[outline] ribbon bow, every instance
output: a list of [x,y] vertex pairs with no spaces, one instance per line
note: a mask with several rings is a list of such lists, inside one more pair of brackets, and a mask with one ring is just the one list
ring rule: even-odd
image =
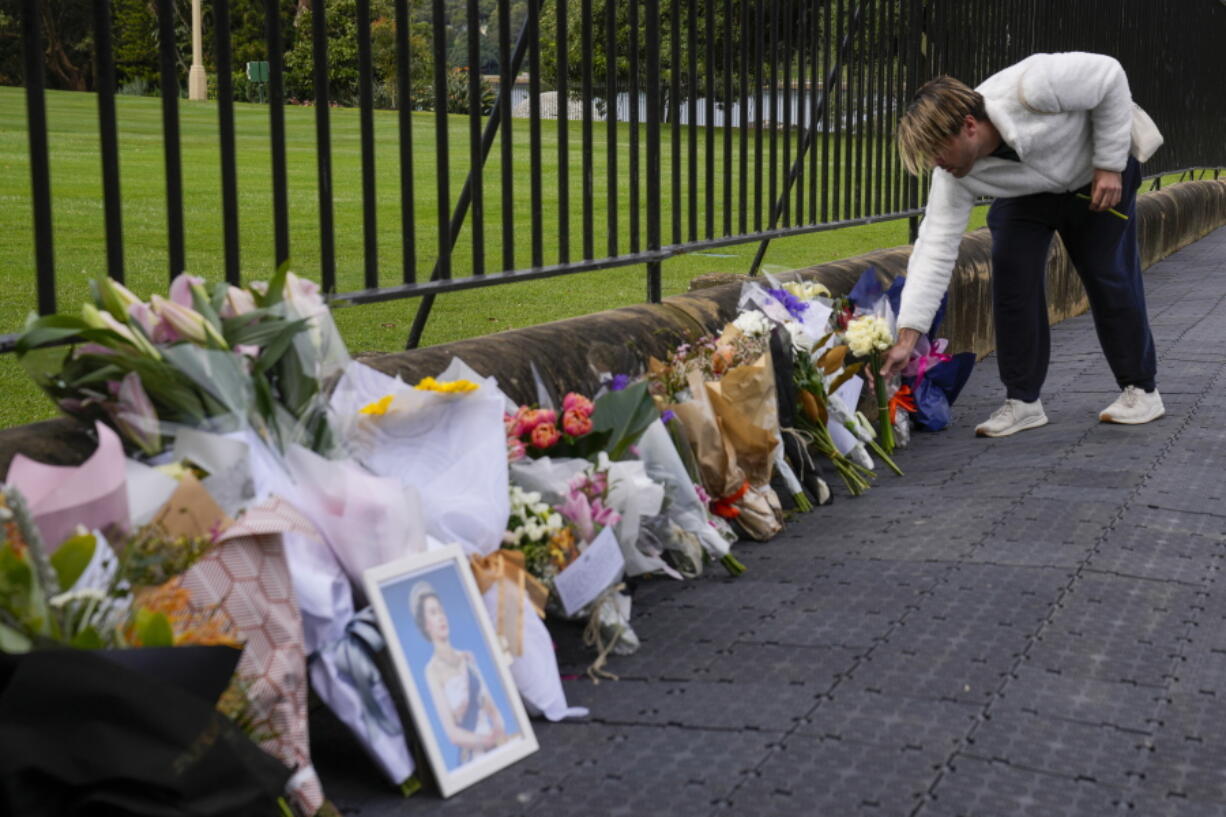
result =
[[911,386],[907,385],[902,385],[894,394],[890,399],[888,403],[888,411],[889,421],[892,426],[895,422],[896,409],[901,408],[913,414],[917,411],[917,406]]
[[927,370],[941,363],[952,360],[952,356],[945,353],[948,343],[947,339],[941,338],[932,343],[926,351],[913,357],[903,375],[914,373],[915,378],[913,388],[918,390]]
[[479,589],[483,595],[492,586],[497,586],[498,592],[496,630],[506,642],[511,653],[518,656],[523,654],[523,610],[525,595],[539,617],[544,618],[549,589],[526,571],[523,551],[500,549],[486,556],[471,558],[470,563]]
[[734,504],[745,496],[751,486],[746,479],[742,484],[738,490],[731,494],[711,502],[711,511],[717,515],[727,519],[736,519],[740,514],[740,509],[735,507]]
[[392,736],[402,734],[402,728],[398,717],[394,711],[389,713],[383,706],[375,691],[383,681],[382,675],[374,660],[374,656],[386,648],[386,643],[378,627],[375,613],[370,606],[355,615],[346,626],[344,634],[339,639],[320,649],[318,656],[332,662],[342,676],[348,676],[362,703],[363,718],[372,733],[375,727]]

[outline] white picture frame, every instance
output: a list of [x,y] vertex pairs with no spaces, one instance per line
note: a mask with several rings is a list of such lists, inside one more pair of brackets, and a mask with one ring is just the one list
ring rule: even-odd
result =
[[416,554],[363,571],[364,585],[377,616],[416,729],[444,799],[535,752],[539,746],[509,669],[510,658],[492,625],[464,552],[454,543],[443,548]]

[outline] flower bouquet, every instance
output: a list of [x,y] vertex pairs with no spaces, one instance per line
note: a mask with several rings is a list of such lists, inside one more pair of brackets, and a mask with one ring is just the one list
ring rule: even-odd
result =
[[883,353],[893,345],[893,336],[886,321],[876,315],[866,314],[852,319],[848,324],[845,335],[849,350],[854,357],[867,361],[869,374],[874,388],[878,411],[878,445],[885,456],[893,454],[894,446],[893,426],[889,407],[890,394],[887,383],[880,373],[883,362]]
[[769,360],[768,337],[772,323],[758,311],[743,314],[718,337],[710,336],[680,347],[663,363],[653,358],[648,363],[651,388],[658,402],[675,413],[694,458],[703,488],[712,498],[711,511],[735,522],[752,538],[768,539],[781,529],[782,512],[777,497],[769,486],[775,448],[779,442],[773,371]]
[[494,378],[480,375],[456,358],[444,372],[411,385],[355,361],[346,369],[331,397],[330,414],[344,449],[369,471],[417,490],[428,547],[456,541],[468,555],[486,606],[512,653],[511,673],[528,708],[555,721],[578,713],[565,702],[551,641],[540,617],[544,608],[526,580],[523,562],[501,549],[511,511],[504,416],[508,401]]
[[[946,311],[948,295],[944,295],[928,333],[920,338],[902,375],[903,389],[907,390],[907,409],[917,428],[927,431],[940,431],[951,421],[951,409],[975,364],[975,354],[968,352],[952,355],[947,352],[948,340],[935,337]],[[886,295],[897,312],[906,279],[904,275],[896,278]]]
[[16,345],[17,355],[34,379],[65,412],[90,420],[100,419],[116,428],[131,447],[151,455],[163,450],[164,436],[178,426],[226,431],[249,426],[279,447],[298,441],[320,451],[331,447],[323,382],[337,372],[348,356],[316,286],[281,268],[270,282],[242,289],[221,283],[209,290],[201,279],[183,273],[174,279],[167,297],[154,294],[147,303],[117,282],[104,277],[94,283],[94,302],[84,304],[78,314],[54,314],[30,320]]
[[[101,447],[80,469],[41,465],[18,456],[9,472],[10,485],[0,490],[0,565],[0,650],[13,653],[58,646],[99,650],[116,661],[182,685],[217,706],[270,755],[297,771],[288,783],[292,800],[301,813],[315,813],[324,798],[311,764],[306,733],[306,691],[304,683],[301,622],[289,585],[279,538],[266,539],[264,564],[248,583],[219,592],[214,564],[235,548],[245,547],[246,523],[233,525],[190,472],[179,468],[180,480],[168,478],[172,491],[159,510],[139,526],[129,522],[127,508],[112,508],[107,520],[91,514],[91,497],[73,488],[54,513],[36,517],[17,486],[26,486],[36,495],[50,482],[71,486],[70,472],[81,469],[103,481],[124,484],[125,465],[113,432],[100,425]],[[91,520],[92,532],[84,528],[50,548],[43,531],[60,529],[63,519],[77,514]],[[287,593],[278,601],[269,598],[265,590],[280,580]],[[290,776],[288,770],[279,779],[282,787]],[[222,652],[183,652],[206,648]]]

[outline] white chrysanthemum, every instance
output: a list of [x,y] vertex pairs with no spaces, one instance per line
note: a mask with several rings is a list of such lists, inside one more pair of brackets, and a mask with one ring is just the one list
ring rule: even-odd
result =
[[803,300],[812,300],[819,297],[824,297],[828,298],[832,296],[827,288],[819,283],[811,281],[798,281],[794,282],[786,282],[782,285],[785,290],[791,294]]
[[887,323],[884,319],[874,315],[864,315],[852,320],[849,324],[846,331],[846,339],[851,352],[858,357],[865,357],[874,351],[884,351],[892,345],[893,339]]
[[771,332],[772,322],[760,310],[751,310],[740,314],[733,324],[746,336],[752,338],[765,337]]

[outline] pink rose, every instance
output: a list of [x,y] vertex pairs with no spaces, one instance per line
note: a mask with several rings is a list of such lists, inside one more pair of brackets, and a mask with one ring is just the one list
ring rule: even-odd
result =
[[562,426],[565,433],[573,437],[578,437],[587,434],[592,430],[593,424],[590,416],[581,412],[582,411],[572,409],[565,412],[562,419]]
[[560,438],[560,434],[555,425],[551,422],[546,423],[540,423],[533,428],[531,434],[531,444],[540,449],[545,449],[550,447],[557,443]]
[[508,456],[508,461],[512,462],[520,460],[526,457],[526,449],[523,443],[517,439],[509,438],[507,442]]

